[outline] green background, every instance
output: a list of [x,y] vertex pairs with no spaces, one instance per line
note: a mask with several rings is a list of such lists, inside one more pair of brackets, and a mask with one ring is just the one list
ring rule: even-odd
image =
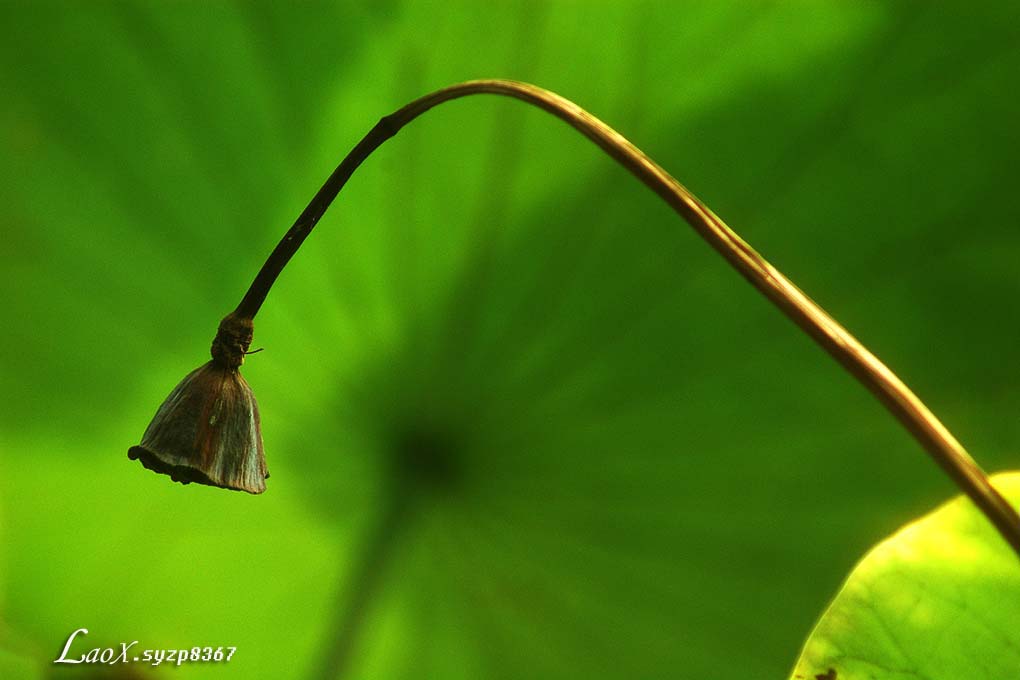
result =
[[[879,405],[752,289],[647,190],[566,126],[517,102],[483,96],[442,106],[399,134],[364,165],[281,278],[256,321],[255,348],[243,371],[259,399],[271,478],[262,497],[171,483],[126,458],[162,399],[185,373],[204,361],[218,320],[234,306],[267,253],[342,156],[379,117],[432,89],[474,77],[510,77],[558,91],[608,122],[665,167],[899,373],[991,471],[1018,467],[1020,243],[1020,21],[1014,3],[563,2],[538,3],[5,3],[0,6],[0,552],[0,676],[45,677],[70,631],[89,628],[77,650],[139,639],[138,649],[237,645],[230,664],[198,664],[155,675],[289,678],[315,673],[353,592],[366,603],[349,660],[351,677],[464,678],[680,677],[726,679],[785,677],[816,617],[866,547],[953,493],[953,487]],[[366,580],[356,576],[381,525],[385,547]],[[409,440],[436,454],[404,474]],[[123,678],[146,669],[115,666]]]

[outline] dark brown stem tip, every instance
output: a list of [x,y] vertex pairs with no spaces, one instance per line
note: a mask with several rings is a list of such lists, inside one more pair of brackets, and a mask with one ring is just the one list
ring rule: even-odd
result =
[[246,354],[253,338],[253,319],[236,315],[233,311],[232,313],[223,318],[219,325],[217,333],[211,345],[211,354],[214,361],[223,368],[236,369],[242,365]]

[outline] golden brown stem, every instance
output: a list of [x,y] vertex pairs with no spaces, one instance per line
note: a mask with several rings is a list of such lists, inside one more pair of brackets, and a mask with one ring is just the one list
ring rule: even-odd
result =
[[503,80],[476,80],[447,87],[416,100],[378,122],[332,174],[271,255],[235,312],[238,316],[250,319],[256,314],[274,280],[354,171],[375,149],[405,125],[433,107],[450,100],[477,94],[495,94],[515,98],[547,111],[582,133],[662,198],[750,282],[850,372],[884,404],[988,518],[1020,556],[1020,516],[990,484],[986,475],[948,430],[893,372],[814,302],[755,251],[675,179],[616,131],[562,96],[529,84]]

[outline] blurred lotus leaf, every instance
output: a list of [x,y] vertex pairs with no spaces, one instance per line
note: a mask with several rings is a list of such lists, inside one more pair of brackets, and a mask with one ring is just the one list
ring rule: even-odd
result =
[[173,483],[126,460],[160,402],[185,373],[206,360],[211,338],[277,240],[338,161],[380,117],[427,91],[474,77],[510,77],[552,88],[607,121],[670,171],[901,374],[990,469],[1016,469],[1020,414],[1020,315],[1009,313],[1019,296],[1020,24],[1015,3],[546,2],[448,3],[71,3],[46,0],[0,7],[0,283],[4,289],[0,360],[0,505],[4,519],[2,618],[48,665],[72,630],[87,627],[91,646],[138,640],[142,648],[237,645],[230,664],[185,664],[175,677],[290,678],[318,673],[347,611],[360,612],[347,660],[351,678],[783,678],[815,619],[855,559],[876,541],[950,492],[947,480],[882,408],[734,273],[656,198],[577,134],[539,112],[495,97],[451,103],[404,130],[364,164],[283,275],[258,316],[245,376],[259,399],[270,480],[259,498]]

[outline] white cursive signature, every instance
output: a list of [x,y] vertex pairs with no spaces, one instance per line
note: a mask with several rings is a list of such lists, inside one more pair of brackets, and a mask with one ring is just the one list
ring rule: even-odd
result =
[[59,657],[53,663],[79,664],[84,663],[97,663],[112,664],[128,662],[128,650],[139,642],[137,640],[130,643],[120,643],[121,649],[119,654],[112,648],[95,648],[77,658],[68,658],[68,653],[73,641],[79,634],[88,635],[88,629],[80,628],[71,633],[67,640]]

